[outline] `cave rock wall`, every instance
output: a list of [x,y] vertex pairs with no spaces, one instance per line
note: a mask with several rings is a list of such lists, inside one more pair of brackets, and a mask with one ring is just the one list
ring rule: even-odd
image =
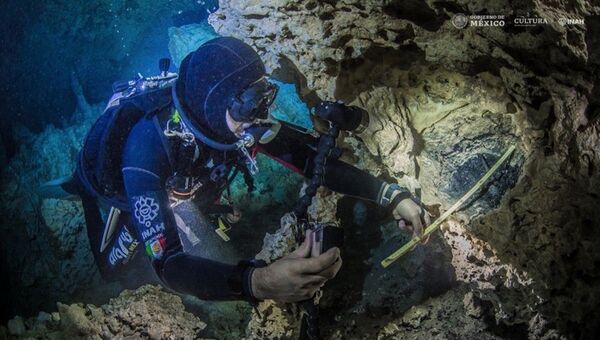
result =
[[[596,306],[600,301],[599,279],[600,253],[593,247],[600,239],[598,226],[600,199],[599,111],[598,56],[599,7],[587,1],[459,1],[451,3],[428,0],[314,1],[224,1],[208,20],[219,34],[241,38],[257,49],[274,77],[293,80],[306,103],[337,99],[363,107],[371,113],[370,127],[360,135],[345,134],[339,142],[350,147],[354,164],[376,175],[392,178],[422,193],[423,201],[438,213],[448,208],[487,170],[510,144],[518,149],[494,178],[465,208],[443,227],[444,244],[449,247],[457,281],[467,283],[471,290],[470,298],[492,306],[486,310],[492,324],[521,336],[559,336],[574,337],[593,334],[600,318]],[[505,14],[509,19],[526,13],[547,19],[548,23],[534,28],[520,28],[509,24],[502,28],[454,27],[450,21],[456,13]],[[585,25],[561,25],[559,18],[584,18]]]

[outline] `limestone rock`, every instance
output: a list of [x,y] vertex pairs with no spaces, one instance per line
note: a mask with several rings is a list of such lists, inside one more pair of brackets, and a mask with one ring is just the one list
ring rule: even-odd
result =
[[14,318],[10,320],[9,319],[7,326],[9,334],[16,336],[22,336],[25,332],[25,327],[23,321],[23,319],[19,316],[18,316]]
[[20,142],[17,152],[2,173],[1,184],[3,194],[0,199],[5,220],[0,226],[2,233],[7,236],[0,241],[3,257],[11,260],[5,264],[10,273],[20,273],[10,278],[9,290],[6,294],[10,306],[18,307],[18,313],[33,313],[42,309],[51,310],[57,300],[72,301],[74,294],[80,293],[84,296],[88,293],[93,295],[94,287],[99,281],[99,276],[89,249],[80,203],[53,200],[43,201],[36,193],[37,187],[46,181],[71,175],[74,170],[76,157],[87,130],[102,110],[102,106],[96,105],[87,112],[79,111],[74,114],[71,121],[65,122],[66,127],[60,129],[50,125],[41,134],[36,135],[24,128],[18,128],[13,132]]
[[468,292],[463,299],[463,305],[467,314],[468,315],[475,318],[481,318],[485,312],[480,299],[475,296],[472,292]]
[[[365,315],[358,325],[346,319],[342,319],[331,339],[357,338],[388,339],[455,339],[466,338],[489,339],[503,339],[489,330],[487,325],[484,321],[468,316],[461,302],[462,296],[469,291],[466,286],[462,285],[439,296],[426,300],[421,304],[412,308],[401,317],[381,317],[377,319],[372,316]],[[361,327],[362,324],[367,324],[371,327]]]
[[63,287],[68,291],[75,291],[82,281],[82,278],[93,278],[97,279],[97,271],[93,256],[89,247],[89,242],[87,236],[85,221],[82,213],[83,209],[80,202],[67,201],[55,199],[46,199],[42,201],[40,212],[51,235],[57,246],[56,250],[61,259],[60,273],[57,284]]
[[430,311],[420,306],[413,306],[410,310],[405,313],[402,320],[403,325],[411,327],[416,328],[420,327],[422,322],[426,319],[430,317]]
[[74,336],[86,337],[90,338],[99,333],[100,329],[99,325],[93,323],[86,315],[86,310],[80,305],[74,304],[70,306],[58,303],[58,308],[61,319],[61,326],[64,327],[65,334],[70,334]]
[[179,27],[171,27],[168,32],[169,38],[169,52],[171,56],[173,64],[178,67],[183,59],[190,53],[194,51],[205,42],[218,36],[214,31],[212,27],[206,24],[192,24]]
[[290,214],[286,214],[281,219],[281,227],[272,234],[266,234],[263,241],[263,247],[259,254],[255,257],[269,263],[276,259],[280,258],[294,250],[297,246],[295,239],[294,229],[296,225],[296,219]]
[[415,139],[408,123],[408,111],[404,104],[404,97],[400,96],[395,90],[388,87],[380,87],[367,92],[363,92],[357,99],[357,104],[371,113],[368,128],[360,136],[370,153],[380,159],[387,170],[394,174],[415,176],[416,165],[414,156],[415,152]]
[[292,339],[298,337],[299,325],[299,312],[297,308],[294,304],[288,304],[276,303],[272,301],[265,301],[258,306],[259,316],[253,310],[253,316],[248,324],[246,333],[247,339]]
[[329,3],[312,1],[297,2],[281,0],[267,3],[257,3],[249,7],[238,1],[221,1],[219,10],[209,16],[209,22],[219,34],[239,37],[256,46],[271,71],[281,67],[280,58],[291,61],[302,75],[306,77],[306,84],[308,88],[317,90],[319,94],[332,96],[335,89],[335,79],[330,75],[335,75],[339,69],[338,62],[347,57],[358,57],[372,46],[398,46],[398,43],[380,37],[373,43],[373,37],[380,25],[390,29],[395,38],[401,42],[403,37],[410,36],[411,27],[406,22],[382,15],[379,4],[354,1]]
[[181,300],[178,296],[168,293],[156,286],[147,285],[132,291],[126,290],[107,304],[99,307],[92,305],[77,304],[67,305],[58,303],[58,317],[46,318],[31,318],[23,322],[19,316],[8,323],[9,334],[30,338],[46,338],[50,339],[71,338],[100,339],[115,338],[142,338],[158,339],[189,338],[200,339],[202,331],[206,328],[206,324],[190,313],[186,312]]

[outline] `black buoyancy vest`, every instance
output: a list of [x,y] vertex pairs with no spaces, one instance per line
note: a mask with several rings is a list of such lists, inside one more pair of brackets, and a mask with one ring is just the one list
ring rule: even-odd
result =
[[171,106],[171,87],[161,88],[140,93],[130,97],[120,97],[118,93],[114,95],[104,112],[95,122],[85,138],[84,143],[79,155],[77,172],[82,183],[89,193],[103,200],[110,205],[125,211],[129,210],[124,191],[123,179],[121,171],[121,165],[124,146],[128,136],[135,124],[143,117],[149,117]]
[[[124,146],[129,135],[135,124],[143,118],[153,119],[156,128],[168,157],[171,169],[175,169],[176,162],[181,161],[174,150],[178,149],[179,140],[166,137],[163,132],[173,110],[170,86],[165,88],[143,92],[130,97],[119,97],[119,93],[115,94],[102,114],[93,125],[85,139],[83,147],[79,155],[78,170],[79,178],[88,192],[106,203],[123,211],[130,211],[126,197],[121,169]],[[211,149],[203,145],[199,145],[199,159],[194,163],[195,176],[204,177],[201,181],[206,181],[207,196],[219,193],[234,178],[237,171],[230,176],[233,166],[241,170],[250,192],[253,190],[252,176],[248,173],[243,160],[237,152],[224,152]]]

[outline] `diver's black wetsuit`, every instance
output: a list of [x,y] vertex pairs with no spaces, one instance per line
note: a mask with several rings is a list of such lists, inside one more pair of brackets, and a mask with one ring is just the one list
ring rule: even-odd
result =
[[[125,189],[131,212],[122,214],[118,233],[111,245],[101,252],[99,247],[103,226],[99,222],[98,209],[85,211],[92,248],[102,271],[106,272],[128,260],[138,245],[142,246],[150,257],[155,271],[164,284],[178,292],[194,295],[202,299],[224,300],[231,299],[241,299],[250,294],[248,278],[249,271],[243,273],[243,292],[234,291],[228,280],[237,267],[184,253],[174,215],[170,206],[169,195],[165,185],[166,179],[173,174],[168,150],[160,133],[158,120],[144,118],[134,126],[126,141],[122,162],[122,172]],[[275,139],[268,144],[261,145],[253,150],[266,154],[289,168],[308,177],[312,176],[312,161],[318,140],[309,135],[298,132],[284,125]],[[380,190],[385,183],[367,173],[338,160],[329,159],[326,166],[325,185],[333,191],[373,201],[377,200]],[[202,147],[197,168],[201,174],[206,163],[217,164],[224,163],[228,174],[239,152],[210,151],[207,147]],[[214,202],[226,187],[223,183],[212,183],[212,187],[207,184],[197,194],[199,201]]]

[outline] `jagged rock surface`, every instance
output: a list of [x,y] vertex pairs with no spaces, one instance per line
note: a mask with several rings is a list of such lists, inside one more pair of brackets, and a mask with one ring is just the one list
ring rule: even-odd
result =
[[[341,324],[329,338],[333,339],[452,339],[471,338],[491,340],[496,339],[503,339],[488,330],[488,325],[483,321],[485,309],[490,307],[482,303],[464,286],[460,286],[439,296],[425,301],[421,304],[413,306],[400,317],[389,320],[385,318],[379,320],[365,316],[354,319],[349,317],[339,318]],[[367,325],[377,325],[377,327],[363,327]]]
[[[599,295],[598,276],[600,253],[592,247],[600,240],[598,231],[599,181],[599,127],[598,38],[600,8],[591,2],[494,1],[462,1],[451,4],[432,1],[280,1],[265,3],[254,1],[220,1],[220,9],[208,18],[218,34],[238,37],[255,46],[275,76],[294,80],[305,100],[315,102],[315,94],[324,99],[340,99],[364,107],[372,114],[370,128],[359,136],[345,136],[341,142],[356,147],[353,161],[374,174],[391,177],[416,189],[417,179],[425,201],[435,211],[443,211],[467,190],[511,143],[519,149],[489,185],[453,221],[446,224],[443,235],[451,250],[457,280],[467,282],[475,297],[492,306],[484,312],[494,317],[488,322],[501,335],[523,337],[587,337],[597,332]],[[500,13],[512,18],[517,15],[536,15],[547,19],[549,23],[529,30],[508,25],[504,28],[454,28],[450,21],[454,13]],[[587,25],[561,25],[560,18],[584,18]],[[472,338],[477,334],[461,334]]]
[[179,66],[185,57],[207,41],[218,36],[209,24],[193,24],[180,27],[172,27],[168,29],[169,39],[169,52],[171,56],[173,64]]
[[94,106],[88,111],[78,111],[64,129],[50,126],[41,134],[33,135],[24,126],[16,130],[17,139],[21,142],[15,156],[9,163],[2,173],[2,194],[0,201],[3,211],[0,227],[4,237],[0,243],[7,269],[12,274],[7,276],[8,283],[7,288],[8,305],[19,309],[12,311],[27,314],[41,309],[46,310],[52,309],[55,301],[73,301],[76,297],[80,298],[92,296],[90,287],[101,282],[89,246],[80,202],[49,200],[43,201],[36,193],[38,186],[46,181],[70,175],[74,170],[75,159],[86,133],[94,119],[100,114],[102,107]]
[[92,305],[77,304],[67,305],[58,303],[58,311],[50,314],[42,312],[36,317],[24,320],[19,316],[8,322],[8,328],[0,327],[0,337],[17,338],[60,339],[70,338],[81,339],[147,338],[152,339],[200,339],[202,330],[206,329],[206,324],[192,314],[186,311],[180,297],[166,292],[157,286],[146,285],[141,287],[134,291],[125,290],[118,297],[111,299],[109,303],[99,307]]

